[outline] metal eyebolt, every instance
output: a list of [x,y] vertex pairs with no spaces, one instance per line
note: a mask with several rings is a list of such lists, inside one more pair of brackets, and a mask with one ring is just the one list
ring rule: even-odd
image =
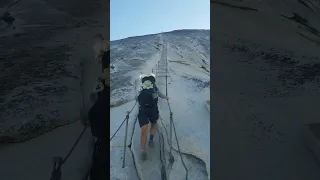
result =
[[60,157],[53,157],[53,160],[52,158],[54,165],[54,169],[56,169],[61,168],[62,164],[62,158]]
[[52,159],[54,164],[53,165],[53,169],[50,180],[60,180],[61,178],[62,172],[61,174],[62,158],[60,157],[53,157],[53,159]]

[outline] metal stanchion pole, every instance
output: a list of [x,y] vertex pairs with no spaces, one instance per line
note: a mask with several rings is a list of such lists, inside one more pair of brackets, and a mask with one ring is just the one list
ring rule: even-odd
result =
[[169,154],[170,158],[169,156],[169,162],[173,163],[174,161],[174,159],[172,155],[172,118],[173,114],[174,113],[170,112],[170,149]]
[[125,166],[125,162],[126,152],[127,137],[128,125],[129,115],[129,111],[126,117],[126,129],[125,133],[124,146],[124,153],[123,160],[123,164],[122,168],[126,167]]

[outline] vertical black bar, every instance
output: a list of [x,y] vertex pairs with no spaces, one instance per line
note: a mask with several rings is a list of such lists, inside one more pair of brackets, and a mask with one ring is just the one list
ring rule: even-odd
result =
[[126,119],[126,128],[124,142],[124,151],[123,160],[123,164],[122,168],[126,167],[125,166],[125,162],[126,152],[127,144],[126,146],[127,142],[127,137],[128,127],[129,113],[131,112],[128,112]]
[[[166,96],[168,96],[168,92],[167,87],[168,84],[167,83],[168,72],[167,59],[167,51],[165,51],[166,52],[165,55],[166,60],[165,58],[166,66]],[[166,48],[167,48],[167,42],[165,47]],[[168,49],[164,49],[166,50]]]
[[167,85],[167,79],[168,75],[166,71],[166,77],[165,75],[166,79],[166,96],[168,96]]

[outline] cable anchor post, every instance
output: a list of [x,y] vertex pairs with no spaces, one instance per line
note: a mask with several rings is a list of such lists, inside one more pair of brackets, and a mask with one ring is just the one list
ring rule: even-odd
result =
[[127,138],[128,124],[129,116],[130,112],[128,111],[127,110],[126,121],[126,128],[125,132],[124,145],[124,149],[123,153],[124,151],[123,160],[123,164],[122,168],[126,167],[125,166],[125,161],[127,144]]
[[172,155],[172,128],[173,114],[174,113],[170,112],[170,149],[169,154],[170,158],[169,156],[169,162],[172,163],[174,162],[174,159]]
[[53,168],[50,180],[60,180],[62,175],[61,170],[62,162],[62,158],[60,157],[53,157]]

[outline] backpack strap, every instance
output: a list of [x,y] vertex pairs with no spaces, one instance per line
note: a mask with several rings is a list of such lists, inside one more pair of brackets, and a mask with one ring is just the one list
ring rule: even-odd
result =
[[154,85],[154,93],[156,93],[158,99],[158,89],[156,85]]

